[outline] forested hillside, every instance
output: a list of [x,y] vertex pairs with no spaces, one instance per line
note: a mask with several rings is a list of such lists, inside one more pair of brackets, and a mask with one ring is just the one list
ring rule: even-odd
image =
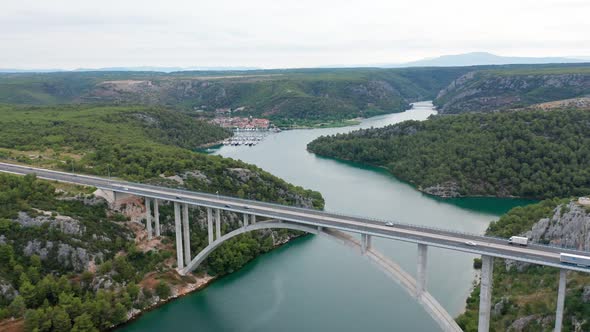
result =
[[[508,260],[496,259],[494,263],[492,302],[491,331],[553,331],[559,275],[558,269],[527,264]],[[579,205],[576,201],[554,199],[511,210],[488,228],[486,235],[505,237],[518,234],[527,235],[533,242],[586,250],[590,249],[590,242],[585,234],[586,230],[590,225],[590,209]],[[590,331],[590,275],[586,273],[570,272],[567,275],[567,290],[563,323],[563,331]],[[479,286],[477,286],[467,300],[466,311],[456,319],[465,332],[477,331],[477,326],[479,303]]]
[[472,69],[462,68],[363,69],[323,69],[267,70],[236,72],[181,72],[168,74],[151,72],[85,72],[33,74],[0,74],[0,103],[47,105],[78,103],[162,105],[174,109],[197,111],[200,116],[212,116],[215,110],[221,108],[239,109],[233,115],[240,116],[252,115],[269,118],[279,125],[285,126],[306,124],[355,118],[402,111],[408,108],[409,102],[434,98],[438,92],[453,80]]
[[590,95],[590,64],[573,64],[571,65],[541,65],[524,68],[517,67],[504,69],[483,70],[471,72],[457,79],[439,93],[434,102],[441,114],[454,114],[468,112],[485,112],[526,107],[534,104],[586,96]]
[[[163,238],[146,242],[141,200],[131,200],[115,207],[86,189],[47,183],[31,177],[0,175],[0,310],[0,329],[10,322],[7,317],[25,318],[14,323],[28,331],[86,331],[107,330],[143,310],[169,298],[195,288],[214,277],[235,271],[252,259],[301,233],[284,231],[264,231],[245,234],[229,241],[211,255],[193,276],[181,277],[175,272],[173,210],[171,205],[164,203],[160,208]],[[225,137],[227,132],[178,112],[148,107],[102,107],[94,106],[26,107],[4,106],[0,111],[0,160],[137,181],[314,208],[323,208],[323,199],[319,193],[294,186],[256,167],[239,161],[196,153],[191,150],[200,144]],[[198,253],[207,243],[206,212],[198,208],[190,209],[191,250]],[[239,227],[240,215],[223,212],[223,233]]]
[[572,195],[590,194],[590,112],[578,110],[563,111],[525,111],[484,114],[466,114],[454,116],[438,116],[422,122],[410,121],[381,128],[360,130],[347,134],[319,138],[308,145],[309,150],[320,155],[376,165],[385,167],[398,177],[415,185],[422,191],[435,195],[447,197],[483,195],[504,197],[515,196],[534,198],[566,197]]

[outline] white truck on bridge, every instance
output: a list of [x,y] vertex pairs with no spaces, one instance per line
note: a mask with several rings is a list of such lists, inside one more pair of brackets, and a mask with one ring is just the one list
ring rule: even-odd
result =
[[572,254],[562,253],[560,255],[560,261],[563,263],[571,264],[575,265],[580,266],[590,267],[590,257]]
[[523,246],[527,246],[528,244],[528,239],[527,237],[515,236],[511,236],[509,239],[509,244],[517,244]]

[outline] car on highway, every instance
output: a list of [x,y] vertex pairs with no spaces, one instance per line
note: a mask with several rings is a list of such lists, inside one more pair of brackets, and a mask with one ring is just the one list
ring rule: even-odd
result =
[[472,241],[466,241],[465,244],[469,246],[477,246],[477,243],[476,243]]
[[233,208],[229,205],[227,204],[223,205],[227,208]]
[[386,222],[385,225],[391,227],[393,227],[395,225],[391,222]]
[[127,191],[130,189],[127,187],[122,187],[123,190]]
[[251,209],[247,206],[243,206],[244,209]]
[[175,196],[175,198],[180,200],[182,199],[178,196]]

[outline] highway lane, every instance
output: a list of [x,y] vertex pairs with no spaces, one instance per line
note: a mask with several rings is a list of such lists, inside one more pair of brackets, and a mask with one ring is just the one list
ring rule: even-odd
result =
[[[35,168],[4,163],[0,163],[0,171],[22,175],[34,173],[40,178],[96,187],[102,189],[184,203],[226,210],[315,226],[326,227],[358,233],[365,233],[381,237],[416,243],[421,243],[437,247],[518,260],[538,264],[559,267],[586,272],[590,272],[588,268],[564,265],[559,262],[559,252],[565,252],[586,255],[590,253],[539,245],[524,247],[509,245],[507,240],[477,235],[405,224],[395,223],[391,226],[386,226],[383,221],[374,220],[360,217],[348,216],[322,211],[248,200],[224,196],[142,184],[110,179]],[[465,245],[467,241],[477,242],[476,246]]]

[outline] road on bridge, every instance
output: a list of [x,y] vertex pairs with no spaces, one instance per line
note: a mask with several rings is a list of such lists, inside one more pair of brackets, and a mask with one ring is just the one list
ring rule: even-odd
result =
[[[117,179],[104,178],[36,168],[5,163],[0,163],[0,171],[19,175],[34,174],[39,178],[95,187],[100,189],[158,199],[237,212],[321,227],[325,227],[352,232],[399,240],[407,242],[418,243],[465,252],[509,259],[585,272],[590,272],[588,268],[564,264],[560,263],[560,253],[564,252],[582,255],[590,255],[590,253],[542,245],[530,245],[526,247],[509,245],[507,239],[502,239],[414,225],[391,222],[391,227],[383,221],[366,218],[342,215],[330,212],[281,205],[217,195],[122,181]],[[467,245],[468,241],[476,242],[475,246]]]

